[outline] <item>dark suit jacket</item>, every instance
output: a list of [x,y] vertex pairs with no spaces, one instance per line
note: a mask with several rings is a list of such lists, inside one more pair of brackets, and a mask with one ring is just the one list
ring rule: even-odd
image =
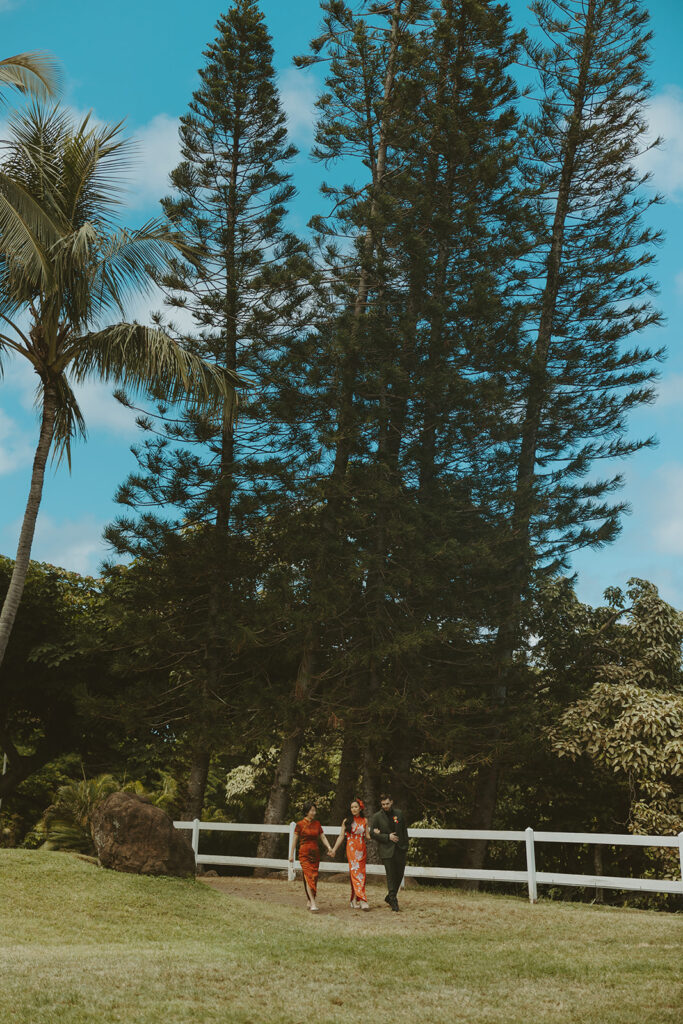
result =
[[[408,851],[408,834],[403,812],[394,806],[387,814],[383,809],[373,815],[370,824],[370,836],[378,844],[380,857],[385,860],[393,857],[396,845],[403,851]],[[399,838],[398,845],[389,838],[391,832],[396,833]],[[379,836],[374,833],[375,828],[379,829]]]

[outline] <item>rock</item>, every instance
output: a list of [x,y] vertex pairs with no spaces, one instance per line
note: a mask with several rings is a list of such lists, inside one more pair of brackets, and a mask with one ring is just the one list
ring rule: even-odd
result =
[[184,833],[174,828],[172,821],[166,813],[146,799],[135,794],[117,792],[110,795],[97,806],[92,816],[91,833],[100,861],[104,867],[124,872],[154,875],[170,875],[183,877],[195,874],[195,857],[189,840]]

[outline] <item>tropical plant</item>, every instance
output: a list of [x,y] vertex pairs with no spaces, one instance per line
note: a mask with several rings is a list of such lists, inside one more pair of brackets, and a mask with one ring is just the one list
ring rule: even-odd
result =
[[683,686],[681,682],[681,644],[683,640],[683,615],[660,598],[654,585],[645,581],[632,579],[624,596],[616,587],[607,591],[615,618],[621,620],[603,663],[596,668],[593,685],[587,695],[569,706],[550,733],[553,750],[558,756],[574,760],[584,757],[599,770],[609,772],[627,783],[630,803],[630,826],[633,832],[678,833],[683,827]]
[[37,51],[29,51],[0,60],[0,103],[4,102],[2,87],[9,87],[41,99],[55,96],[59,89],[59,72],[58,65],[50,54]]
[[112,774],[103,774],[91,779],[85,778],[62,785],[58,790],[54,802],[47,810],[35,832],[42,835],[51,848],[94,855],[96,854],[91,832],[92,815],[96,807],[113,792],[122,791],[144,797],[156,806],[166,811],[173,809],[177,794],[177,785],[171,776],[161,772],[158,789],[149,792],[139,779],[122,783]]
[[108,796],[121,788],[113,775],[105,774],[93,779],[84,779],[68,783],[60,787],[53,803],[46,811],[38,830],[43,832],[46,841],[53,849],[57,849],[94,855],[96,851],[92,840],[90,828],[91,818],[95,807]]
[[[53,793],[62,777],[48,774],[40,786],[35,780],[28,788],[25,781],[43,771],[47,765],[75,752],[78,765],[82,759],[87,765],[93,756],[98,764],[105,763],[124,728],[111,729],[111,723],[96,711],[90,711],[83,704],[120,687],[110,668],[108,651],[85,646],[80,638],[89,638],[99,617],[102,600],[100,581],[32,560],[27,573],[24,592],[2,668],[2,697],[0,701],[0,752],[8,755],[7,771],[0,776],[0,799],[10,798],[6,810],[22,809],[22,815],[31,822],[47,803],[46,794]],[[7,591],[13,572],[12,560],[0,556],[0,605]]]
[[123,174],[130,165],[131,145],[122,135],[121,125],[94,125],[89,115],[76,124],[66,110],[34,104],[25,112],[11,115],[0,177],[0,356],[9,352],[27,360],[38,377],[37,401],[41,414],[40,432],[13,574],[0,617],[0,665],[3,658],[22,595],[49,453],[69,459],[72,438],[85,435],[85,423],[73,388],[92,378],[117,384],[133,392],[149,389],[173,402],[185,402],[197,407],[231,404],[238,376],[228,369],[215,366],[183,347],[159,327],[124,321],[126,303],[132,295],[149,289],[153,274],[162,272],[172,254],[196,259],[178,235],[155,220],[129,231],[116,225],[113,218],[122,194]]

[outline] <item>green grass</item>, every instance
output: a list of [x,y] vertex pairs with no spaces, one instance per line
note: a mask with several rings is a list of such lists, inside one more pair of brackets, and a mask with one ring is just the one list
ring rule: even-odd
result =
[[[200,882],[131,876],[102,870],[66,854],[0,850],[0,1021],[15,1024],[263,1024],[353,1024],[377,1019],[392,1024],[523,1024],[631,1024],[664,1024],[681,1021],[683,915],[542,902],[532,907],[522,899],[436,890],[409,890],[399,916],[379,907],[379,890],[372,893],[376,909],[365,915],[344,910],[346,887],[321,884],[321,907],[337,907],[336,914],[309,915],[301,902],[289,907],[270,899],[252,899],[249,880],[244,880],[244,896],[217,892]],[[275,897],[292,891],[284,881],[266,883]]]

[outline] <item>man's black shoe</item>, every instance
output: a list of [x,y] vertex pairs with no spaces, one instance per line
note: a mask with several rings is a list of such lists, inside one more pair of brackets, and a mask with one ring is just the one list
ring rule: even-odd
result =
[[390,896],[388,894],[384,897],[384,901],[388,904],[391,905],[392,901]]
[[390,905],[392,911],[397,912],[399,911],[399,907],[398,902],[396,898],[395,898],[391,901]]

